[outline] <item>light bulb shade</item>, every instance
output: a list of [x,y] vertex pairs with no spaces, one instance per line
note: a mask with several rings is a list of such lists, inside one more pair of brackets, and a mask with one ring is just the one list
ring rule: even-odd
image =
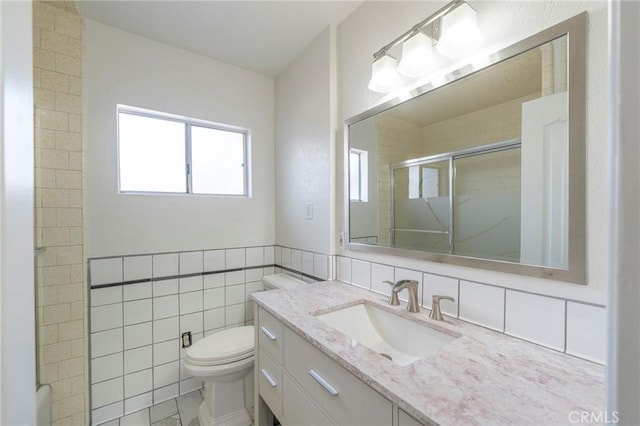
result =
[[397,60],[389,55],[385,55],[374,61],[372,65],[372,74],[371,79],[368,85],[368,88],[373,91],[385,93],[394,89],[399,84],[400,77],[397,71]]
[[451,58],[457,58],[469,54],[482,44],[484,40],[481,32],[477,24],[477,15],[474,9],[466,3],[462,4],[442,17],[441,29],[442,33],[437,45],[437,50],[444,56]]
[[431,39],[422,32],[418,32],[404,42],[402,48],[402,57],[398,67],[399,72],[406,76],[414,78],[423,75],[429,68],[430,62],[433,56],[432,45]]

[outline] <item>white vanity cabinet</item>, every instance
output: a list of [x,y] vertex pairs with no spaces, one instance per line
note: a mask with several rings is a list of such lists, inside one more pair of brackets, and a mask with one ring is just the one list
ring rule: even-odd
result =
[[265,408],[265,404],[284,426],[321,425],[346,425],[389,426],[395,423],[393,417],[394,408],[392,403],[281,323],[273,316],[261,308],[257,307],[256,318],[257,341],[256,384],[257,395],[256,406],[256,425],[272,425],[268,412]]

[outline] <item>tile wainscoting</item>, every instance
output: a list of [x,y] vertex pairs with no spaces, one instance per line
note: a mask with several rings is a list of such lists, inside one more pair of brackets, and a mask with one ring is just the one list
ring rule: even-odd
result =
[[[370,262],[348,257],[336,256],[336,279],[367,290],[388,296],[390,292],[389,286],[383,283],[384,280],[395,282],[401,279],[416,279],[420,284],[419,294],[421,306],[431,310],[431,300],[433,295],[444,295],[453,297],[455,302],[444,300],[440,303],[444,314],[562,352],[604,365],[606,354],[606,310],[605,306],[546,296],[506,288],[486,283],[472,282],[452,277],[433,274],[423,271],[400,268],[389,265]],[[406,301],[406,292],[399,298]]]
[[92,424],[100,424],[201,388],[202,382],[187,375],[180,366],[185,350],[181,346],[181,334],[191,330],[193,342],[217,330],[253,323],[253,304],[250,300],[250,294],[263,289],[261,280],[263,276],[285,271],[306,281],[321,281],[333,277],[333,259],[327,255],[283,247],[262,246],[253,247],[89,259],[90,311],[91,406]]
[[261,277],[283,271],[308,282],[336,279],[388,297],[390,291],[384,280],[415,279],[420,283],[420,303],[426,309],[431,309],[431,296],[435,294],[453,296],[456,302],[442,301],[442,310],[444,314],[603,365],[606,351],[606,310],[604,306],[519,291],[486,283],[476,282],[342,256],[334,256],[281,246],[261,246],[240,248],[89,259],[91,356],[91,398],[92,424],[99,424],[188,393],[202,386],[202,382],[188,376],[180,366],[185,351],[181,347],[181,333],[191,330],[194,342],[216,330],[253,323],[253,304],[250,300],[251,293],[263,290]]

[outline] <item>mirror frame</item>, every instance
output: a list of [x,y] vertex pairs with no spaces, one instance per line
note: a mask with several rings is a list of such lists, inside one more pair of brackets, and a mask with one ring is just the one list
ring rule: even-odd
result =
[[[407,94],[395,98],[376,106],[345,121],[344,132],[344,188],[345,210],[345,248],[349,250],[392,255],[475,268],[581,284],[587,284],[586,195],[586,125],[587,11],[577,15],[490,55],[487,64],[481,67],[467,65],[446,75],[443,83],[434,85],[430,83],[412,90]],[[561,269],[496,260],[365,244],[351,242],[350,232],[349,165],[349,126],[371,117],[388,109],[485,69],[564,35],[567,35],[567,51],[568,118],[569,173],[568,180],[569,190],[568,269]]]

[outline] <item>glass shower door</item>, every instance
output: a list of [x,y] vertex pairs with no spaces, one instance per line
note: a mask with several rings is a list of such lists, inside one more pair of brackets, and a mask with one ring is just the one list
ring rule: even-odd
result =
[[400,166],[392,169],[393,204],[392,209],[392,243],[394,247],[444,253],[450,253],[450,159]]
[[462,157],[456,157],[454,161],[455,174],[454,187],[454,207],[453,211],[455,235],[453,243],[453,254],[465,256],[519,262],[520,258],[521,188],[521,148],[512,148],[504,150],[484,152]]

